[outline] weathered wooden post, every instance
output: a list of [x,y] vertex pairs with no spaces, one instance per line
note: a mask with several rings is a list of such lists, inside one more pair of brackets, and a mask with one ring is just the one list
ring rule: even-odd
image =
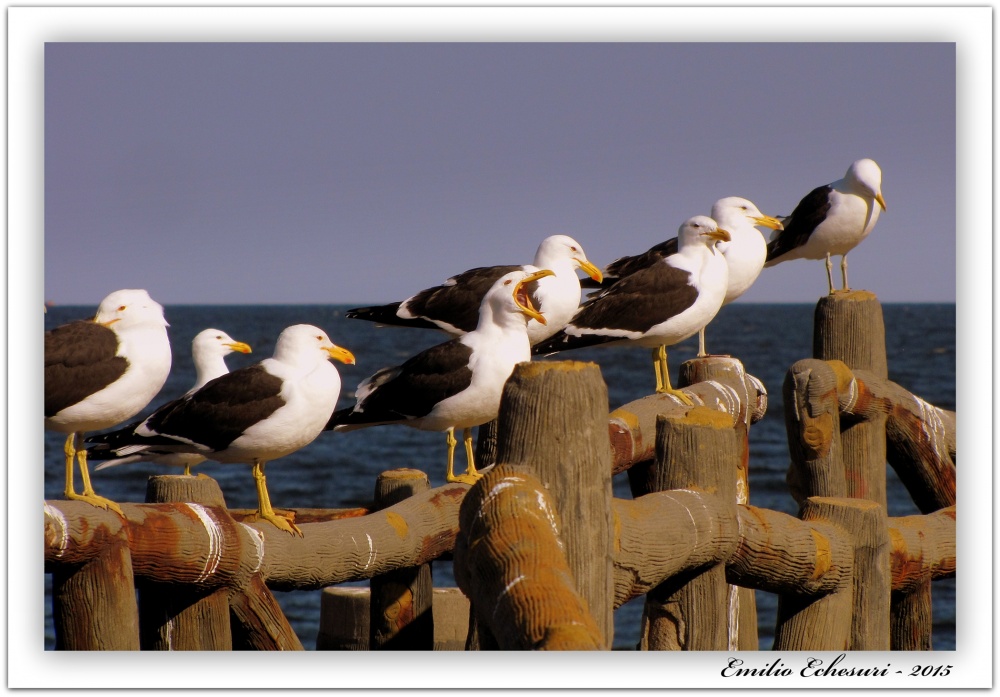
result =
[[[730,416],[704,407],[694,407],[680,418],[659,417],[657,422],[656,463],[652,473],[651,490],[691,489],[712,493],[732,509],[730,516],[736,517],[736,483],[740,449]],[[735,597],[731,599],[723,562],[676,576],[647,593],[645,617],[640,646],[649,650],[726,650],[731,648],[729,632],[731,614],[736,612]]]
[[[739,456],[735,482],[736,504],[749,504],[749,466],[750,462],[749,429],[756,414],[750,405],[754,401],[747,386],[748,377],[742,363],[738,360],[728,356],[705,356],[688,360],[681,364],[679,385],[683,387],[701,382],[715,381],[741,391],[733,395],[738,413],[734,421],[734,428],[739,449]],[[729,585],[729,605],[734,611],[730,613],[729,650],[755,651],[759,649],[756,602],[754,589]],[[766,409],[766,391],[758,381],[758,395],[764,395],[764,409]],[[755,417],[762,418],[762,413]]]
[[[66,567],[58,566],[53,572],[53,620],[55,628],[57,650],[139,650],[139,620],[135,597],[133,571],[126,530],[122,524],[113,530],[92,531],[106,540],[99,554],[79,566]],[[61,521],[64,538],[70,538],[69,524],[60,512],[45,506],[55,520]]]
[[[864,370],[884,379],[888,377],[884,324],[881,307],[876,296],[868,291],[855,290],[827,295],[818,302],[815,314],[813,348],[814,358],[827,361],[838,360],[853,370]],[[868,499],[886,507],[886,441],[885,437],[886,415],[876,413],[861,421],[841,420],[841,443],[849,497]]]
[[597,364],[572,361],[541,361],[518,364],[505,386],[498,421],[497,463],[522,468],[535,474],[553,496],[562,523],[561,537],[578,592],[585,599],[608,648],[613,644],[613,589],[611,452],[608,431],[608,404],[607,389]]
[[[229,612],[228,593],[227,589],[200,590],[195,587],[149,581],[139,582],[140,645],[143,650],[232,650],[233,646]],[[205,476],[153,475],[147,481],[146,503],[188,502],[208,506],[225,507],[224,496],[216,480]]]
[[793,497],[800,504],[809,496],[846,497],[848,489],[842,457],[840,434],[840,413],[837,388],[837,375],[826,362],[814,359],[806,359],[797,362],[789,369],[783,387],[784,411],[791,461],[786,479]]
[[[433,584],[430,564],[423,564],[416,567],[399,569],[371,578],[370,621],[370,649],[375,650],[434,650],[434,627],[432,611]],[[374,501],[376,509],[381,510],[431,487],[425,472],[414,469],[401,468],[381,473],[376,480]]]
[[889,646],[889,597],[891,589],[891,571],[889,565],[889,536],[884,509],[876,503],[859,499],[814,497],[803,503],[800,515],[801,520],[830,522],[838,526],[854,539],[853,575],[850,586],[819,598],[784,594],[780,596],[774,648],[780,650],[887,650]]

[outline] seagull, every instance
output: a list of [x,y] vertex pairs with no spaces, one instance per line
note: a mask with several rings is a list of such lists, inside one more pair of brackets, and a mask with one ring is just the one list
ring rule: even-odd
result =
[[528,322],[529,341],[534,344],[554,334],[570,319],[580,306],[581,284],[576,272],[579,268],[600,283],[602,272],[588,260],[581,245],[570,236],[554,235],[544,239],[538,247],[532,265],[477,267],[452,277],[439,286],[423,290],[403,301],[382,306],[350,309],[344,315],[349,318],[363,319],[389,325],[422,327],[438,329],[456,338],[475,329],[479,321],[479,312],[483,297],[501,276],[517,270],[532,272],[547,268],[554,274],[538,281],[532,294],[535,307],[546,318],[546,324],[534,319]]
[[[87,452],[83,445],[84,432],[108,428],[131,418],[145,407],[165,384],[171,365],[171,351],[163,307],[152,299],[145,289],[124,289],[113,292],[101,302],[94,319],[70,322],[45,333],[45,429],[69,434],[64,446],[66,472],[65,497],[70,500],[81,500],[100,508],[113,510],[122,516],[122,510],[116,503],[95,493],[90,480],[87,462]],[[78,461],[83,483],[83,494],[75,493],[73,468],[74,458]]]
[[678,252],[622,278],[609,288],[590,298],[565,328],[549,339],[533,347],[533,354],[544,354],[594,345],[630,343],[652,348],[657,385],[655,391],[673,395],[689,406],[692,402],[684,393],[671,387],[665,348],[693,335],[710,322],[721,307],[728,285],[728,266],[715,244],[730,241],[732,235],[709,216],[695,216],[684,222],[678,230]]
[[[211,380],[229,372],[223,357],[233,352],[248,354],[252,352],[250,345],[235,340],[221,330],[210,328],[199,332],[192,341],[192,354],[196,372],[196,382],[183,396],[192,394]],[[112,457],[96,467],[95,472],[106,468],[141,461],[183,467],[185,476],[191,476],[191,467],[205,461],[205,457],[199,454],[164,451],[159,452],[151,448],[127,457],[113,457],[113,452],[102,446],[88,449],[88,459],[95,460]],[[140,422],[135,422],[124,428],[136,428]]]
[[163,406],[138,425],[90,438],[90,442],[105,444],[118,457],[125,457],[151,449],[155,452],[193,453],[218,462],[252,464],[258,499],[258,509],[251,519],[266,520],[285,532],[302,537],[302,532],[293,522],[294,512],[275,512],[271,505],[263,469],[267,462],[293,453],[311,442],[320,433],[335,409],[341,386],[339,373],[328,358],[354,365],[355,359],[351,352],[334,344],[323,330],[312,325],[300,324],[283,329],[277,341],[273,357],[215,378],[196,391]]
[[[536,271],[516,270],[502,275],[483,297],[479,312],[479,320],[474,330],[417,354],[399,366],[384,368],[362,382],[356,390],[357,404],[335,412],[327,425],[327,430],[346,431],[383,424],[399,423],[422,430],[445,431],[447,435],[447,481],[473,483],[480,477],[474,463],[471,429],[496,418],[504,385],[516,365],[530,360],[531,354],[526,325],[530,319],[544,324],[547,320],[533,305],[527,285],[555,275],[550,269]],[[455,475],[453,463],[457,428],[462,428],[468,464],[464,475]]]
[[843,178],[830,184],[815,188],[798,203],[791,215],[783,220],[784,229],[773,236],[768,245],[767,267],[793,259],[825,259],[830,295],[835,292],[833,283],[831,255],[840,255],[844,291],[849,291],[846,254],[865,239],[878,221],[880,210],[886,210],[886,205],[881,190],[882,173],[875,161],[865,158],[853,162]]
[[[767,254],[767,242],[762,234],[755,226],[762,226],[781,231],[783,225],[777,218],[763,214],[754,203],[745,198],[733,196],[717,200],[712,207],[710,217],[731,234],[731,241],[718,243],[717,248],[725,257],[728,268],[728,284],[723,305],[729,304],[747,291],[762,271]],[[652,265],[679,250],[676,236],[651,248],[640,255],[623,257],[612,262],[606,269],[604,287],[609,287],[625,276]],[[699,358],[708,355],[705,348],[705,328],[699,329]]]

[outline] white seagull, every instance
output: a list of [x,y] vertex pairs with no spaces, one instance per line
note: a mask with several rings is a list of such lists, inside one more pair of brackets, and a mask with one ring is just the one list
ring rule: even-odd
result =
[[580,306],[581,284],[576,272],[580,268],[598,283],[603,278],[600,270],[588,261],[581,245],[570,236],[554,235],[543,240],[537,250],[532,265],[477,267],[452,277],[439,286],[423,290],[403,301],[386,305],[348,310],[345,316],[391,325],[434,328],[456,337],[471,331],[478,325],[480,308],[484,296],[500,277],[514,271],[534,272],[540,269],[549,269],[553,274],[538,281],[532,294],[535,307],[546,320],[544,324],[534,318],[528,322],[529,341],[534,344],[554,334],[570,319]]
[[880,210],[886,210],[886,205],[881,190],[882,173],[875,161],[866,158],[855,161],[842,179],[814,189],[800,201],[791,214],[783,220],[784,229],[773,236],[768,246],[767,267],[793,259],[825,259],[830,294],[834,293],[831,255],[841,255],[841,267],[844,291],[849,290],[846,254],[865,239],[878,221]]
[[[781,230],[783,225],[778,219],[761,213],[757,206],[747,199],[733,196],[720,199],[713,204],[710,217],[731,234],[731,242],[718,242],[717,247],[726,259],[728,268],[728,284],[723,305],[730,303],[746,292],[757,279],[763,268],[767,254],[767,241],[755,225]],[[677,236],[653,247],[639,255],[622,257],[609,264],[606,270],[604,287],[609,287],[623,277],[649,266],[678,251]],[[707,355],[705,347],[705,327],[699,330],[699,357]]]
[[157,452],[193,453],[218,462],[252,464],[258,497],[258,509],[253,518],[266,520],[290,534],[303,535],[292,520],[294,513],[277,512],[271,507],[263,469],[267,462],[290,454],[310,443],[323,429],[334,410],[340,393],[341,381],[338,371],[328,360],[332,358],[348,364],[355,363],[352,353],[334,344],[323,330],[311,325],[300,324],[288,327],[279,335],[273,357],[210,380],[200,389],[162,407],[138,425],[90,438],[91,442],[103,443],[120,458],[151,449]]
[[[375,425],[398,423],[423,430],[446,432],[448,446],[446,480],[473,483],[481,476],[475,469],[470,429],[497,418],[503,385],[516,365],[532,358],[526,325],[529,319],[544,324],[546,320],[533,306],[527,285],[553,276],[551,269],[532,272],[517,270],[506,273],[497,280],[482,299],[477,326],[473,331],[417,354],[399,366],[382,369],[358,385],[356,406],[335,412],[326,428],[338,431],[348,431]],[[465,475],[454,475],[455,428],[462,429],[468,464]]]
[[[229,372],[223,357],[233,352],[251,353],[251,347],[246,343],[237,341],[221,330],[210,328],[198,333],[192,341],[192,355],[196,373],[196,382],[184,395],[188,395],[198,390],[211,380]],[[184,476],[191,476],[191,467],[205,461],[205,457],[199,454],[164,451],[159,452],[151,448],[127,457],[113,457],[113,453],[105,447],[95,447],[88,450],[89,460],[96,460],[111,457],[97,466],[95,472],[106,468],[140,461],[144,461],[184,468]],[[126,427],[131,428],[138,426],[139,421]]]
[[[45,333],[45,429],[69,434],[64,446],[66,469],[65,498],[79,500],[122,514],[120,507],[112,501],[95,493],[90,480],[83,440],[85,432],[108,428],[129,419],[142,410],[161,389],[167,378],[171,364],[171,350],[162,306],[151,299],[146,290],[126,289],[112,292],[101,303],[94,318],[60,326]],[[73,480],[74,456],[78,462],[83,482],[83,494],[76,494]]]
[[722,305],[728,285],[728,266],[715,244],[730,241],[730,233],[709,216],[696,216],[687,220],[678,230],[678,252],[627,275],[607,289],[589,299],[565,328],[549,339],[533,347],[533,354],[544,354],[570,349],[603,344],[632,344],[652,348],[658,393],[673,394],[686,404],[693,403],[684,393],[671,387],[665,348],[692,336],[712,320]]

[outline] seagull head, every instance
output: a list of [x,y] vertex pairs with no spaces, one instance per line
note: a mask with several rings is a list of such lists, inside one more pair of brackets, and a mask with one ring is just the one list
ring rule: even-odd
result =
[[551,268],[567,262],[575,269],[581,269],[597,282],[601,282],[603,278],[602,272],[588,260],[581,245],[574,239],[566,235],[554,235],[544,239],[539,246],[534,259],[533,266],[540,268]]
[[165,319],[163,307],[151,298],[145,289],[123,289],[112,293],[102,300],[93,321],[104,326],[118,330],[129,327],[150,324],[164,327],[169,326]]
[[237,341],[221,330],[210,328],[199,332],[192,341],[192,352],[196,358],[201,355],[208,356],[225,356],[234,351],[246,354],[252,353],[251,347],[246,343]]
[[507,322],[506,317],[521,317],[525,324],[530,318],[546,325],[546,319],[535,307],[532,300],[532,284],[543,278],[555,275],[553,271],[546,269],[535,269],[530,270],[520,270],[511,272],[498,279],[484,297],[480,312],[480,324],[487,317],[492,321]]
[[691,245],[702,244],[710,248],[720,241],[727,242],[731,240],[731,236],[728,231],[720,227],[713,218],[706,216],[694,216],[683,223],[678,230],[678,247],[680,251]]
[[845,176],[845,180],[864,197],[874,199],[882,209],[886,211],[886,205],[881,190],[882,171],[873,159],[863,158],[852,163]]
[[749,222],[749,226],[762,226],[777,230],[783,230],[783,223],[776,218],[761,213],[757,206],[747,199],[733,196],[720,199],[714,203],[711,212],[711,217],[717,221],[718,225],[734,228],[744,226]]
[[282,331],[277,341],[274,354],[274,359],[285,362],[297,362],[316,357],[320,360],[333,359],[349,365],[355,365],[355,358],[351,352],[334,344],[323,330],[312,325],[301,324],[291,326]]

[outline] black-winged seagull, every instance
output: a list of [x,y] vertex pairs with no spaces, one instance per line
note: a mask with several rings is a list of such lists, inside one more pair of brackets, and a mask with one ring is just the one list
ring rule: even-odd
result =
[[695,216],[684,222],[678,232],[678,251],[649,266],[637,270],[588,300],[563,330],[532,348],[534,354],[546,354],[574,348],[606,344],[632,344],[652,348],[658,393],[672,394],[688,405],[692,402],[684,393],[671,387],[665,348],[691,336],[711,321],[722,305],[728,284],[728,266],[715,244],[732,239],[729,232],[708,216]]
[[783,220],[784,229],[773,235],[768,245],[767,267],[793,259],[825,259],[830,294],[834,293],[831,255],[841,255],[843,290],[849,290],[846,254],[865,239],[878,221],[880,210],[887,209],[881,191],[882,172],[874,160],[863,158],[852,163],[844,177],[830,184],[815,188],[800,201],[791,214]]
[[[478,323],[473,331],[417,354],[399,366],[382,369],[358,385],[356,406],[335,412],[326,428],[338,431],[348,431],[376,425],[398,423],[423,430],[446,431],[448,446],[446,480],[473,483],[481,476],[475,468],[470,430],[496,418],[504,384],[516,365],[532,358],[526,324],[530,318],[544,324],[546,320],[533,306],[527,285],[553,276],[551,269],[534,271],[516,270],[502,275],[484,296],[480,306]],[[468,464],[464,475],[454,475],[455,428],[462,428]]]
[[[195,384],[186,392],[185,396],[195,392],[211,380],[229,372],[223,357],[233,352],[248,354],[252,352],[248,344],[237,341],[221,330],[213,328],[208,328],[198,333],[192,341],[192,357],[196,372]],[[88,460],[105,460],[94,469],[98,471],[111,467],[141,461],[184,468],[184,476],[191,476],[191,467],[205,461],[205,457],[199,454],[164,451],[157,451],[151,448],[130,456],[118,457],[104,445],[88,449]],[[135,428],[141,423],[137,421],[124,428]]]
[[477,267],[452,277],[440,285],[423,290],[399,303],[348,310],[345,316],[391,325],[435,328],[455,338],[475,329],[479,320],[479,310],[484,296],[500,277],[517,270],[532,272],[543,268],[552,271],[554,275],[539,279],[532,294],[535,307],[547,320],[545,325],[535,319],[528,322],[529,341],[534,344],[555,333],[570,319],[580,306],[581,284],[576,272],[579,268],[598,282],[602,279],[600,270],[588,261],[581,245],[570,236],[554,235],[543,240],[537,250],[532,265]]
[[[108,428],[129,419],[142,410],[161,389],[167,378],[171,364],[171,350],[162,306],[141,289],[124,289],[113,292],[102,301],[93,320],[76,321],[55,328],[45,333],[44,353],[45,429],[69,434],[64,446],[66,469],[65,498],[72,500],[81,500],[101,508],[123,513],[116,503],[95,493],[90,480],[83,440],[85,432]],[[83,494],[76,494],[73,479],[74,456],[78,462],[83,482]]]
[[300,324],[285,328],[278,338],[273,357],[213,379],[198,390],[162,407],[137,426],[90,438],[92,442],[104,443],[122,458],[146,449],[197,454],[218,462],[252,464],[258,499],[258,509],[254,518],[266,520],[290,534],[303,535],[292,519],[294,514],[277,512],[271,507],[263,468],[267,462],[290,454],[310,443],[323,429],[334,410],[340,393],[341,381],[338,371],[328,360],[332,358],[348,364],[355,363],[351,352],[334,344],[323,330],[311,325]]

